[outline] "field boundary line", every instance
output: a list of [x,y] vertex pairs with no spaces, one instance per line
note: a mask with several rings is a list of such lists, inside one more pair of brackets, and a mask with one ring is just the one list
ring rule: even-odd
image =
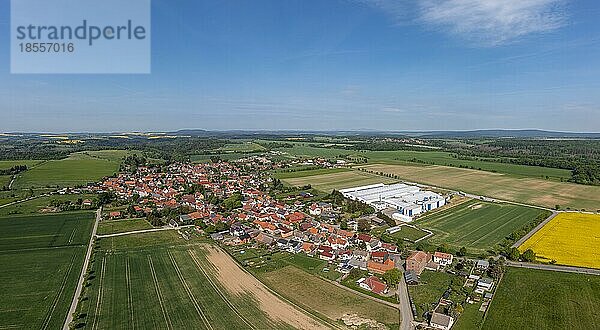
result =
[[212,325],[202,310],[198,302],[194,296],[178,266],[175,259],[170,251],[166,251],[176,272],[178,276],[194,306],[198,314],[205,325],[209,329],[213,329]]
[[158,282],[158,281],[155,270],[153,264],[152,259],[150,255],[147,256],[150,268],[153,281],[161,309],[168,329],[173,329],[170,318],[166,312],[164,305],[163,299]]
[[258,329],[248,321],[242,316],[238,310],[231,302],[223,293],[220,288],[216,285],[209,275],[202,267],[195,252],[196,251],[188,250],[188,253],[198,268],[207,279],[210,284],[232,310],[249,328],[254,329]]
[[131,317],[131,325],[134,330],[135,328],[134,308],[131,290],[130,272],[129,257],[128,255],[126,258],[126,265],[125,263],[126,271],[126,275],[125,273],[126,279],[127,288],[128,300],[128,304]]
[[559,214],[562,213],[557,211],[553,211],[551,215],[535,227],[529,232],[524,236],[515,242],[511,247],[513,248],[517,248],[521,245],[523,244],[536,233]]
[[99,316],[99,312],[101,309],[102,300],[103,296],[104,283],[106,260],[106,256],[103,256],[99,282],[98,297],[97,295],[96,305],[94,313],[94,318],[92,324],[92,330],[97,329],[97,325]]
[[45,318],[41,328],[43,329],[47,329],[51,319],[57,306],[61,296],[64,291],[67,281],[69,274],[70,274],[74,264],[75,258],[77,254],[75,253],[74,253],[71,259],[70,265],[69,266],[63,278],[59,291],[53,301],[53,303],[49,311],[48,310],[49,313]]

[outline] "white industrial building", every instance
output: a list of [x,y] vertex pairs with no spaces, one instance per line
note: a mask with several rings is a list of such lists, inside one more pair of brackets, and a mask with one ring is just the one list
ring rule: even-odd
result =
[[343,189],[339,191],[347,198],[364,202],[379,211],[389,208],[398,210],[397,214],[394,214],[396,218],[410,221],[414,217],[425,212],[438,208],[445,205],[446,201],[444,197],[436,193],[429,191],[422,191],[421,188],[401,183],[389,185],[381,183],[372,185]]

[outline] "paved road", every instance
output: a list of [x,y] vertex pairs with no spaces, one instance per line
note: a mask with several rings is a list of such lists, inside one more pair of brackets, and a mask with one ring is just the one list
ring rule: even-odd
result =
[[543,270],[563,272],[576,273],[595,275],[600,276],[600,269],[591,269],[578,267],[564,266],[544,264],[536,264],[532,263],[520,262],[506,261],[506,265],[513,267],[525,268]]
[[88,266],[92,251],[94,239],[96,235],[97,228],[101,217],[102,207],[100,207],[96,213],[96,220],[94,224],[86,255],[78,283],[67,317],[63,326],[63,330],[69,330],[69,325],[73,320],[73,314],[75,313],[78,301],[83,287],[85,276]]
[[410,303],[407,286],[403,277],[398,284],[399,310],[400,308],[401,319],[400,330],[410,330],[414,329],[413,324],[412,326],[413,318],[412,309]]
[[126,232],[110,234],[102,235],[97,235],[98,238],[104,238],[111,237],[129,235],[131,234],[144,233],[162,231],[169,230],[173,230],[190,227],[192,227],[195,225],[183,225],[185,226],[173,227],[165,227],[149,229],[139,230]]
[[556,211],[552,211],[554,212],[546,219],[528,233],[512,245],[511,247],[516,248],[522,244],[545,225],[560,213]]

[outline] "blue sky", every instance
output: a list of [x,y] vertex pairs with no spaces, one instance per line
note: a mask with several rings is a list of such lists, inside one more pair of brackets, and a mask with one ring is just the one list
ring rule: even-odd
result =
[[0,131],[78,132],[172,130],[187,128],[212,129],[281,129],[332,130],[336,129],[433,130],[503,128],[533,128],[573,131],[600,131],[600,19],[600,4],[594,1],[540,0],[419,0],[403,1],[381,0],[260,0],[256,1],[152,0],[152,75],[11,75],[9,48],[9,0],[0,0],[0,45],[0,89]]

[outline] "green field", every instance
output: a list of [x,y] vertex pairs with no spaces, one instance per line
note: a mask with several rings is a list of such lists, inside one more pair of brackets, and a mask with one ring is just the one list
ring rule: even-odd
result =
[[428,235],[429,233],[420,229],[411,227],[406,225],[401,227],[401,230],[391,235],[390,236],[395,239],[400,239],[407,240],[413,242],[424,237]]
[[533,220],[544,211],[532,208],[508,204],[491,203],[473,200],[416,220],[416,224],[431,231],[435,234],[426,240],[432,243],[437,244],[445,243],[456,249],[464,246],[471,252],[484,252],[492,248],[510,234],[520,228],[528,222]]
[[[292,329],[294,322],[304,322],[303,327],[323,327],[322,323],[299,311],[265,290],[257,280],[241,270],[229,256],[199,239],[186,240],[179,238],[176,231],[130,235],[119,237],[116,241],[104,239],[100,240],[98,250],[95,254],[83,300],[78,307],[77,327],[95,329],[137,328],[149,329]],[[152,239],[171,243],[160,245],[146,245]],[[228,267],[228,270],[218,270],[218,267]]]
[[8,169],[14,166],[21,165],[25,165],[29,168],[31,168],[38,164],[39,164],[44,161],[38,160],[0,160],[0,169]]
[[149,222],[144,219],[127,219],[123,220],[104,221],[100,222],[98,227],[97,234],[100,235],[112,234],[133,231],[138,230],[149,229],[154,228]]
[[315,175],[283,179],[284,182],[293,186],[305,186],[310,184],[312,187],[325,192],[330,192],[334,189],[340,189],[379,183],[394,183],[398,181],[396,180],[358,171],[343,171],[341,172]]
[[54,186],[63,187],[79,185],[97,181],[106,176],[112,175],[118,170],[120,162],[119,155],[127,153],[124,151],[104,151],[102,152],[85,152],[72,154],[69,158],[58,160],[50,160],[36,167],[19,174],[14,184],[16,189],[31,188],[36,188]]
[[281,170],[274,173],[273,177],[280,179],[300,178],[318,175],[322,175],[329,174],[338,173],[351,171],[351,169],[345,168],[334,168],[328,169],[322,168],[324,169],[315,169],[299,170],[288,172]]
[[294,148],[282,148],[277,150],[296,156],[338,158],[344,158],[347,156],[354,158],[359,157],[368,159],[369,163],[398,164],[429,164],[478,169],[485,171],[502,173],[525,177],[534,177],[538,178],[547,176],[553,179],[567,179],[571,177],[571,173],[569,170],[495,162],[489,159],[471,160],[465,160],[454,158],[452,153],[440,151],[407,151],[403,150],[395,151],[364,151],[348,150],[337,148],[327,148],[313,147],[306,143],[285,141],[285,142],[294,144]]
[[4,187],[8,187],[12,178],[12,176],[8,175],[0,175],[0,188]]
[[218,157],[221,159],[229,161],[243,158],[255,155],[259,155],[261,153],[246,153],[233,152],[229,153],[207,154],[190,155],[190,161],[197,163],[207,162],[211,160],[212,157]]
[[490,307],[482,329],[537,329],[541,330],[552,329],[600,329],[600,314],[597,309],[600,304],[600,276],[516,268],[509,267],[500,284]]
[[245,142],[228,144],[218,150],[225,152],[225,153],[230,152],[248,153],[253,152],[259,152],[267,150],[262,146],[256,143],[249,141],[243,141]]
[[583,185],[564,182],[559,182],[532,177],[522,177],[511,175],[443,166],[432,166],[375,164],[371,165],[361,166],[362,169],[378,173],[384,173],[400,179],[480,195],[488,196],[517,202],[553,208],[557,205],[578,209],[597,210],[600,204],[600,187]]
[[0,299],[0,329],[23,329],[39,328],[44,329],[58,329],[63,327],[81,269],[94,218],[92,212],[83,213],[79,212],[66,215],[14,217],[6,217],[0,218],[0,279],[2,285],[2,299]]
[[65,195],[58,195],[44,196],[40,197],[24,202],[5,207],[0,209],[0,216],[15,215],[13,214],[23,215],[27,215],[40,214],[40,211],[49,206],[52,200],[63,201],[68,200],[74,202],[79,198],[86,199],[94,199],[95,196],[86,194],[85,195],[73,194],[69,194]]

